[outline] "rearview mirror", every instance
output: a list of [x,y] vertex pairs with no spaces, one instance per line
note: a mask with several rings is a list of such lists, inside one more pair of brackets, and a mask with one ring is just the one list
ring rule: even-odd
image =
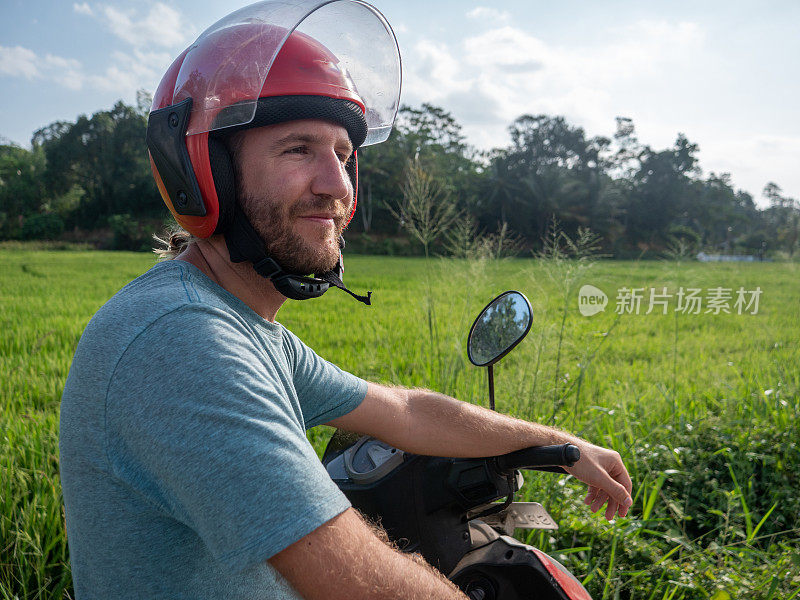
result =
[[506,291],[487,305],[474,322],[469,333],[467,350],[469,359],[475,366],[490,366],[496,363],[512,349],[526,336],[530,329],[532,320],[532,310],[530,304],[524,295],[515,291]]

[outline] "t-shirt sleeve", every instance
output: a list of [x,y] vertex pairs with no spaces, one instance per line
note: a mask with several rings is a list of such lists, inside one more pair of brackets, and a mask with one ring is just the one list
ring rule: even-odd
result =
[[343,370],[319,356],[288,330],[284,330],[286,335],[286,340],[294,357],[294,385],[302,407],[306,429],[325,423],[348,413],[357,407],[365,397],[368,386],[367,382]]
[[165,315],[141,333],[129,347],[118,364],[106,398],[106,452],[114,473],[148,500],[156,508],[196,531],[215,559],[234,571],[243,570],[272,556],[348,508],[350,503],[329,477],[305,435],[301,414],[287,393],[279,371],[247,334],[247,326],[229,314],[203,304],[193,304]]

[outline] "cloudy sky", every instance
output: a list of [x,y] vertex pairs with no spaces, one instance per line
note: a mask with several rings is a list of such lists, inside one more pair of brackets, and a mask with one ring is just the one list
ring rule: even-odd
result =
[[[649,3],[626,1],[591,1],[373,0],[396,30],[404,65],[402,102],[413,105],[428,101],[448,109],[463,125],[470,143],[484,149],[508,144],[507,125],[521,113],[563,115],[591,135],[613,135],[615,115],[633,118],[641,142],[660,150],[671,145],[680,131],[699,146],[703,172],[730,172],[735,186],[760,198],[764,184],[773,180],[789,195],[800,199],[800,3],[795,0],[757,2],[702,0]],[[171,60],[211,23],[245,3],[226,0],[112,0],[107,2],[52,0],[2,0],[0,15],[0,137],[27,146],[33,131],[56,120],[73,120],[79,115],[109,108],[120,98],[133,103],[137,89],[153,90]]]

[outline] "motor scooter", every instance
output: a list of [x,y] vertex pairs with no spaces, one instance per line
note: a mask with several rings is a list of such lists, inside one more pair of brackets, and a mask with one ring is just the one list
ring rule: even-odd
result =
[[[558,529],[557,525],[541,504],[533,502],[513,502],[513,496],[525,483],[519,469],[545,470],[566,473],[562,466],[572,466],[580,457],[580,450],[572,444],[527,448],[504,455],[480,458],[451,458],[410,454],[372,437],[352,434],[338,430],[330,440],[322,461],[332,479],[361,513],[384,528],[390,538],[402,551],[419,553],[458,586],[472,600],[592,600],[585,588],[563,565],[540,550],[511,537],[516,528],[537,529]],[[490,408],[494,410],[494,364],[511,351],[529,332],[532,320],[531,306],[524,294],[509,290],[497,297],[484,308],[471,327],[468,339],[468,357],[474,365],[488,368]]]

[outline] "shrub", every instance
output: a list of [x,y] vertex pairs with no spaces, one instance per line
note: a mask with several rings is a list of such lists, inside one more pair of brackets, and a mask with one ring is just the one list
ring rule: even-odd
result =
[[22,238],[27,240],[38,239],[46,239],[50,240],[55,239],[63,233],[64,229],[64,223],[60,216],[53,213],[43,213],[41,214],[35,214],[25,219],[22,226]]
[[142,251],[150,249],[150,240],[149,235],[143,233],[140,223],[129,214],[124,214],[120,215],[113,215],[108,219],[108,223],[113,233],[112,249],[117,250]]

